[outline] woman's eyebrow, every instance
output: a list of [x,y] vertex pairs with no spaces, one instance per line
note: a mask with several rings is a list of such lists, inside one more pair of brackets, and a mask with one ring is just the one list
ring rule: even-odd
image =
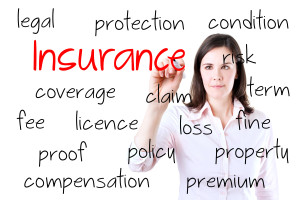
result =
[[201,65],[214,65],[211,63],[204,63]]
[[222,63],[225,64],[234,64],[231,62],[224,62],[226,63]]

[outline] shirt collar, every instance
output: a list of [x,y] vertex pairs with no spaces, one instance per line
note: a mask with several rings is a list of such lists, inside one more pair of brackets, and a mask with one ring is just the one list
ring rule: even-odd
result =
[[[212,111],[210,106],[207,100],[204,105],[200,110],[196,109],[192,109],[190,112],[189,119],[192,120],[196,120],[200,119],[205,112],[209,112],[212,116]],[[237,99],[235,97],[234,101],[233,114],[233,116],[238,116],[239,111],[242,110],[244,111],[244,107],[241,102]]]
[[238,117],[239,111],[242,110],[244,111],[245,110],[243,105],[242,104],[239,100],[235,98],[234,101],[233,115],[234,117]]

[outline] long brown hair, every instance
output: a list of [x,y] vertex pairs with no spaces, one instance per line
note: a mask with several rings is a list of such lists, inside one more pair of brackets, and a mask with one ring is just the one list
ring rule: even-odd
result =
[[236,98],[241,102],[245,109],[245,112],[249,114],[255,110],[250,106],[246,92],[246,75],[243,62],[241,58],[241,51],[239,46],[235,39],[231,36],[226,34],[214,34],[207,37],[199,48],[195,57],[194,64],[194,73],[190,89],[191,101],[185,105],[192,109],[201,109],[204,105],[206,101],[206,92],[204,87],[200,69],[201,62],[203,58],[208,52],[214,48],[219,47],[225,47],[232,51],[235,58],[237,69],[238,78],[235,79],[232,91],[232,102]]

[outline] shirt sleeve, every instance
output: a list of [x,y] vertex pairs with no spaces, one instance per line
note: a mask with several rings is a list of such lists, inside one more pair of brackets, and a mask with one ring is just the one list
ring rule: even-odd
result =
[[160,123],[157,134],[155,147],[153,147],[149,141],[150,148],[143,150],[138,148],[133,140],[129,148],[132,152],[138,152],[130,158],[129,163],[129,167],[132,171],[139,172],[143,172],[151,170],[153,168],[160,158],[169,156],[173,152],[175,158],[175,146],[174,131],[176,131],[176,127],[178,126],[176,114],[174,112],[174,108],[168,108],[164,114]]
[[266,141],[266,147],[264,147],[268,150],[273,149],[268,153],[268,157],[266,157],[266,154],[262,159],[261,166],[258,178],[258,181],[261,177],[264,181],[264,188],[262,184],[259,184],[259,187],[256,187],[256,195],[258,200],[277,200],[279,199],[278,190],[278,180],[276,164],[276,148],[274,148],[275,144],[273,137],[273,133],[272,128],[271,126],[270,129],[266,129],[265,135],[266,134],[267,134]]

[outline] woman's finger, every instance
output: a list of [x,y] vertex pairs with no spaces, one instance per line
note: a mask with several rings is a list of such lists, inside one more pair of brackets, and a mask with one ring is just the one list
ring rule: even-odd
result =
[[[170,59],[165,58],[163,61],[164,66],[167,65],[169,65],[168,68],[170,65],[169,60]],[[167,67],[164,71],[165,73],[165,77],[168,78],[169,78],[169,71]]]

